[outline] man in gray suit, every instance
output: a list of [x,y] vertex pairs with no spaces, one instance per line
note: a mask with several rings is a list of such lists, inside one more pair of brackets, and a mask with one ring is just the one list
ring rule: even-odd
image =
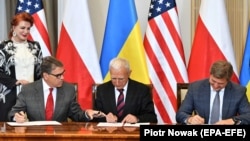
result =
[[[210,67],[210,77],[207,79],[197,81],[190,84],[185,98],[178,111],[176,115],[176,122],[184,124],[212,124],[229,125],[250,124],[250,106],[246,94],[246,88],[242,86],[231,81],[230,80],[233,74],[233,67],[229,62],[225,61],[217,61]],[[218,108],[213,108],[213,102],[217,94],[219,96],[220,106],[216,107]],[[211,115],[214,113],[212,109],[218,110],[217,115],[219,119],[212,123]],[[195,112],[195,115],[191,114]]]
[[93,119],[93,117],[97,117],[102,116],[101,112],[90,109],[82,110],[76,100],[75,88],[72,84],[68,83],[63,80],[63,75],[65,71],[62,63],[58,60],[51,56],[48,56],[43,59],[41,66],[42,79],[36,81],[27,85],[23,85],[21,91],[18,95],[16,103],[12,108],[8,116],[10,121],[23,122],[28,118],[29,121],[41,121],[46,120],[45,115],[45,109],[49,92],[49,88],[53,88],[52,94],[53,96],[53,102],[54,104],[50,107],[54,107],[52,111],[52,117],[50,120],[61,122],[66,122],[69,117],[74,121],[88,121]]

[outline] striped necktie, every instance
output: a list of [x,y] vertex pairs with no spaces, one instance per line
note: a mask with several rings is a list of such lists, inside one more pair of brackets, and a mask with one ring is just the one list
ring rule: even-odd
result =
[[118,90],[120,93],[118,97],[117,104],[117,110],[118,118],[120,118],[122,116],[125,103],[124,100],[124,94],[123,93],[124,89],[118,89]]

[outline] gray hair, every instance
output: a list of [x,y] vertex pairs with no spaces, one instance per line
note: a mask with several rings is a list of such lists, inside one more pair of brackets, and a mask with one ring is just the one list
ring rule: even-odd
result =
[[117,70],[123,68],[125,68],[129,73],[130,69],[130,65],[128,61],[129,60],[127,60],[123,58],[114,58],[110,61],[109,65],[109,69],[112,69],[110,68]]

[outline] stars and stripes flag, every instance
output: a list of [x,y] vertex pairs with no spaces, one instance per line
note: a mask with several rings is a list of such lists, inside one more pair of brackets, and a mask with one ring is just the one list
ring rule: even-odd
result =
[[78,88],[77,93],[78,91],[78,101],[82,109],[92,108],[92,85],[95,83],[102,83],[101,71],[97,54],[90,18],[87,0],[65,0],[65,4],[62,22],[60,31],[58,47],[56,57],[63,62],[65,70],[66,70],[64,76],[64,80],[73,83],[77,83]]
[[232,78],[236,83],[239,83],[238,74],[231,38],[228,22],[225,6],[224,0],[201,0],[200,10],[196,27],[196,30],[188,66],[188,71],[189,81],[191,82],[209,77],[210,73],[209,73],[212,63],[218,60],[227,60],[232,64],[234,71]]
[[31,29],[29,39],[32,40],[37,41],[40,43],[43,55],[44,56],[49,56],[52,54],[51,49],[48,31],[47,29],[47,25],[42,0],[18,0],[16,9],[16,13],[24,12],[24,11],[31,14],[34,19],[34,24],[32,28]]
[[155,108],[158,116],[158,122],[163,123],[175,123],[175,116],[177,109],[177,83],[187,83],[188,81],[185,59],[181,36],[180,32],[178,16],[176,4],[175,0],[152,0],[150,5],[148,19],[148,23],[146,32],[144,40],[144,44],[147,56],[148,67],[149,69],[150,80],[154,87],[153,91],[153,95],[155,104]]

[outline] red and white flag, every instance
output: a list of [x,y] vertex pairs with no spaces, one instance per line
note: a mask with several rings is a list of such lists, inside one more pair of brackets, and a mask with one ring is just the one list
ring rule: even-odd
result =
[[78,84],[78,101],[82,109],[92,108],[92,85],[95,83],[102,83],[102,78],[96,48],[93,36],[92,28],[90,19],[87,0],[66,0],[65,3],[63,18],[59,38],[59,42],[56,57],[64,63],[65,72],[64,79],[69,82]]
[[160,1],[152,0],[150,6],[148,18],[148,23],[146,33],[144,40],[144,44],[147,56],[147,61],[149,70],[150,80],[154,87],[153,91],[153,95],[155,106],[156,111],[159,123],[176,123],[175,117],[177,109],[177,83],[187,83],[188,81],[185,59],[180,31],[177,10],[175,0],[162,0]]
[[40,44],[42,51],[43,56],[49,56],[52,54],[50,44],[49,35],[48,33],[46,20],[42,0],[18,0],[16,9],[16,13],[19,13],[24,11],[30,13],[34,19],[34,24],[32,28],[31,29],[29,39],[31,40],[38,41]]
[[228,22],[224,1],[225,0],[202,0],[201,3],[198,20],[196,27],[196,31],[191,51],[188,67],[188,71],[189,81],[192,82],[201,79],[209,77],[210,73],[209,73],[212,63],[218,60],[225,60],[229,61],[232,65],[234,70],[234,74],[233,75],[232,80],[239,83],[237,68],[231,38]]

